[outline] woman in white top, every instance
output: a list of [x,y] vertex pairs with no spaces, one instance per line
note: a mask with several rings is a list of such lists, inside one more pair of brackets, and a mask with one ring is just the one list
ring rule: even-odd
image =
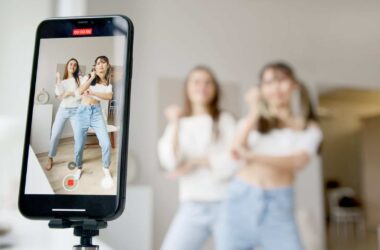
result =
[[169,175],[179,179],[179,189],[181,205],[173,221],[162,245],[162,250],[192,250],[201,249],[208,238],[217,233],[217,221],[220,205],[225,196],[228,181],[234,172],[234,162],[230,154],[230,146],[232,142],[235,128],[235,122],[233,116],[228,113],[220,111],[219,104],[219,85],[215,76],[207,67],[199,66],[193,69],[188,76],[185,83],[185,104],[183,109],[175,106],[169,107],[165,113],[168,120],[168,124],[163,135],[158,143],[158,153],[161,164],[169,173]]
[[94,131],[98,139],[102,153],[102,157],[103,169],[105,177],[102,182],[102,186],[109,189],[112,185],[112,177],[109,168],[111,160],[111,145],[109,136],[107,131],[106,122],[103,115],[100,104],[100,100],[111,100],[113,95],[111,81],[111,67],[109,60],[106,56],[100,56],[95,59],[94,69],[83,81],[83,82],[78,89],[77,94],[82,96],[82,100],[76,114],[75,139],[75,162],[78,169],[74,175],[76,179],[80,179],[82,172],[82,161],[84,146],[88,130],[91,127]]
[[322,139],[322,134],[317,122],[308,93],[305,88],[297,79],[289,65],[282,63],[273,63],[264,67],[261,75],[259,89],[255,88],[248,93],[247,98],[250,110],[249,114],[239,123],[232,153],[236,159],[242,160],[243,165],[229,188],[228,198],[223,206],[221,218],[221,234],[217,241],[218,250],[238,250],[258,248],[265,250],[298,250],[303,249],[298,233],[294,217],[293,196],[293,191],[292,187],[296,173],[306,166],[317,153]]
[[50,142],[49,147],[48,157],[48,161],[45,167],[47,171],[52,168],[53,164],[53,159],[56,155],[59,141],[66,122],[69,118],[72,128],[74,128],[74,117],[80,102],[80,98],[75,95],[75,91],[76,91],[80,84],[81,78],[79,75],[79,64],[76,58],[72,58],[68,60],[65,66],[64,76],[62,82],[58,71],[56,75],[56,79],[55,94],[61,101],[53,123]]

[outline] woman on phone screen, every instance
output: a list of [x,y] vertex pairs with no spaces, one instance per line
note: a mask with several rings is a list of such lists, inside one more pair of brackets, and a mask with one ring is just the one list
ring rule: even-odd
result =
[[112,186],[112,176],[109,169],[111,161],[111,145],[109,136],[107,131],[106,122],[101,109],[100,101],[105,100],[111,100],[113,95],[112,87],[110,78],[111,74],[111,66],[108,57],[104,56],[100,56],[95,59],[94,69],[86,78],[78,89],[78,94],[82,96],[82,100],[80,105],[77,110],[76,119],[75,148],[75,162],[78,169],[77,170],[74,175],[76,179],[80,179],[83,170],[82,161],[84,146],[88,130],[91,127],[94,131],[99,142],[101,149],[104,178],[101,185],[108,188]]
[[81,76],[79,74],[79,64],[77,59],[71,58],[66,63],[62,82],[61,80],[61,76],[59,72],[56,73],[56,79],[55,94],[61,101],[53,123],[51,134],[50,142],[49,144],[48,161],[44,168],[49,171],[53,166],[53,159],[57,153],[57,148],[65,125],[67,120],[70,120],[71,125],[74,130],[75,119],[74,118],[78,107],[80,103],[80,99],[74,94],[80,85],[81,80]]

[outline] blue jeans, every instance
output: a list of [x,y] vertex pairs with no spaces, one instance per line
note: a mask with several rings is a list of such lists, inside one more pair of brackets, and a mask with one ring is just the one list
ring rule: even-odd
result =
[[217,239],[217,250],[250,250],[259,247],[260,250],[299,250],[303,249],[298,233],[294,215],[294,197],[292,187],[266,189],[262,189],[251,185],[237,178],[234,179],[230,185],[228,193],[228,198],[222,206],[220,220],[220,233]]
[[215,238],[218,232],[217,225],[221,202],[183,202],[172,223],[161,248],[163,250],[200,250],[207,240],[213,234]]
[[66,108],[61,106],[60,105],[56,114],[54,122],[52,128],[50,141],[49,145],[49,149],[48,156],[51,157],[55,157],[57,152],[57,148],[66,122],[69,118],[72,127],[74,130],[75,124],[75,120],[74,118],[77,110],[76,106],[75,108]]
[[87,136],[88,128],[91,127],[94,131],[98,139],[101,148],[102,154],[102,160],[104,168],[109,168],[111,159],[111,145],[104,118],[102,114],[101,108],[99,104],[94,105],[80,105],[77,111],[75,118],[75,125],[74,134],[75,144],[74,148],[75,152],[75,163],[80,170],[82,167],[82,161],[83,153],[85,142]]

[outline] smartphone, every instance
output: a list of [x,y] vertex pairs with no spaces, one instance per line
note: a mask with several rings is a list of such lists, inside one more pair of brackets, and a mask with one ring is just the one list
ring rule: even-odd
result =
[[111,220],[117,218],[124,209],[126,185],[129,115],[132,70],[133,32],[133,24],[127,16],[101,16],[66,18],[56,18],[44,20],[37,28],[27,118],[19,198],[19,209],[24,216],[33,219],[49,219],[54,218]]

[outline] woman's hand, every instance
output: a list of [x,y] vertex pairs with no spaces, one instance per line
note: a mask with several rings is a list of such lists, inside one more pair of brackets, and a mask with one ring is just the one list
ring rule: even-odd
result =
[[260,91],[258,87],[252,87],[245,95],[245,100],[250,110],[250,116],[254,116],[256,118],[259,113],[259,109],[261,98]]
[[75,96],[75,93],[71,91],[67,91],[63,94],[63,98],[70,96]]
[[185,162],[180,165],[174,170],[168,173],[167,176],[168,178],[172,179],[176,179],[187,174],[200,167],[209,167],[210,165],[208,158],[205,156],[203,157],[201,157],[193,158]]
[[190,160],[189,159],[190,164],[191,164],[195,167],[209,167],[210,165],[210,164],[209,160],[207,156],[204,156],[200,157],[194,158]]
[[95,95],[93,90],[89,89],[86,89],[83,93],[83,95],[88,96],[94,96]]
[[169,122],[178,122],[181,117],[182,117],[183,113],[182,108],[177,105],[172,105],[168,107],[167,107],[164,112],[166,117]]
[[96,73],[94,69],[93,69],[90,74],[90,79],[93,79],[91,80],[95,79]]
[[252,152],[251,152],[245,147],[239,146],[241,147],[233,147],[231,151],[231,152],[233,159],[238,160],[243,160],[248,161],[252,160],[253,156]]
[[196,168],[196,165],[193,164],[193,162],[189,161],[186,162],[180,165],[174,170],[169,172],[166,176],[167,178],[172,179],[176,179],[187,174],[188,173],[192,171]]
[[59,72],[56,72],[56,83],[60,83],[61,79],[61,77]]

